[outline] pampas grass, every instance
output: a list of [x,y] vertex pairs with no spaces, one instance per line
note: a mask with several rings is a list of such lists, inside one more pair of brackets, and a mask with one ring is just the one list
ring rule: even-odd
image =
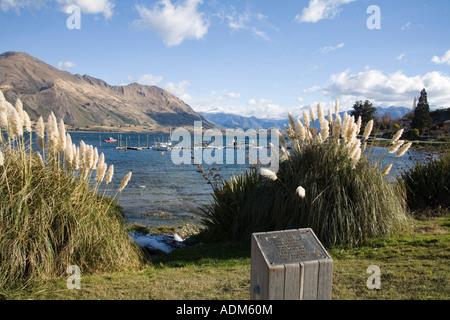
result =
[[[137,245],[128,236],[122,215],[110,198],[103,196],[97,194],[98,186],[103,182],[107,166],[103,153],[99,158],[99,164],[95,175],[96,183],[91,183],[90,178],[94,162],[94,148],[83,143],[83,155],[80,154],[80,147],[75,146],[62,121],[57,122],[54,113],[50,114],[46,127],[42,117],[37,120],[35,135],[40,148],[39,152],[32,150],[31,137],[30,131],[30,145],[24,143],[23,128],[28,132],[32,129],[22,103],[18,100],[15,108],[4,99],[0,90],[0,104],[1,120],[5,113],[7,122],[1,124],[7,131],[7,140],[0,131],[3,143],[0,153],[0,287],[17,286],[24,286],[33,281],[40,281],[52,277],[65,276],[68,265],[78,265],[84,274],[90,274],[101,271],[116,271],[140,266],[142,262],[142,254]],[[107,184],[111,183],[113,168],[112,164],[107,175]],[[79,162],[82,157],[84,166],[79,166]]]
[[[205,234],[210,235],[214,239],[248,242],[252,233],[300,228],[312,228],[324,245],[335,245],[340,244],[354,246],[369,238],[389,236],[401,231],[406,225],[405,197],[404,190],[383,177],[390,172],[391,166],[382,171],[378,164],[368,157],[371,152],[364,152],[366,143],[373,129],[373,122],[369,122],[365,128],[363,137],[359,139],[357,134],[361,131],[362,121],[345,113],[343,121],[339,115],[339,102],[336,101],[334,120],[324,121],[324,113],[320,104],[316,110],[321,127],[320,133],[310,129],[310,118],[315,118],[314,111],[303,110],[303,123],[290,120],[288,136],[293,138],[294,151],[287,157],[282,157],[284,144],[278,148],[271,146],[273,152],[280,154],[280,165],[277,174],[264,168],[251,170],[226,182],[220,187],[214,188],[214,202],[204,210],[205,214],[204,223],[208,230]],[[393,144],[397,143],[403,133],[399,132],[394,138]]]

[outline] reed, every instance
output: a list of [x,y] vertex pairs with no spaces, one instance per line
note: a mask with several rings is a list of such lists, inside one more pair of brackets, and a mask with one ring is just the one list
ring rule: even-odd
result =
[[[13,109],[0,99],[0,118],[6,120],[1,127],[7,131],[7,136],[0,132],[1,139],[0,166],[0,287],[17,286],[26,286],[30,281],[43,280],[57,276],[65,276],[68,265],[78,265],[84,275],[102,271],[114,271],[138,267],[142,262],[142,255],[138,246],[130,240],[121,213],[110,199],[96,193],[98,186],[103,180],[107,166],[102,154],[101,166],[97,166],[97,174],[92,175],[94,161],[78,152],[61,120],[58,124],[54,115],[50,115],[45,128],[42,116],[37,123],[36,135],[41,151],[35,151],[24,141],[23,128],[32,134],[26,113],[20,113],[22,104],[18,101]],[[75,162],[79,162],[83,157],[83,165],[76,169]],[[90,182],[91,175],[97,179],[96,184]],[[108,184],[112,177],[111,169],[108,175]],[[24,115],[25,120],[21,121],[20,114]],[[84,152],[93,149],[84,147]]]

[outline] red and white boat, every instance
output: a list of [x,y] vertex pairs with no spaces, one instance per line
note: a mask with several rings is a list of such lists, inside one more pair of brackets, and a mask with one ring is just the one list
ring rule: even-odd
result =
[[111,137],[108,139],[103,141],[107,143],[112,143],[117,142],[117,140]]

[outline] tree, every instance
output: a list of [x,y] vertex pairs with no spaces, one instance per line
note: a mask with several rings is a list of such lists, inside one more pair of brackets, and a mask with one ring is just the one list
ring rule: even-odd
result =
[[430,115],[430,110],[427,98],[427,93],[424,88],[421,92],[419,100],[414,113],[414,117],[412,121],[412,128],[417,129],[423,133],[426,130],[431,128],[433,123],[432,119]]
[[354,118],[358,119],[360,116],[362,119],[362,128],[364,131],[364,127],[368,124],[367,123],[375,118],[376,109],[369,100],[367,100],[363,103],[362,101],[358,101],[354,104],[353,109],[355,110],[351,112],[351,115],[356,117]]

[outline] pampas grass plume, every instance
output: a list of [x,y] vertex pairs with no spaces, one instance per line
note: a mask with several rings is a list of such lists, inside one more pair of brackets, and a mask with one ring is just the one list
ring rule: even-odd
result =
[[21,118],[17,111],[13,108],[9,108],[8,117],[8,135],[12,138],[14,138],[19,137],[23,135],[23,123]]
[[400,140],[396,142],[395,142],[393,146],[391,146],[388,152],[391,154],[397,152],[402,145],[403,145],[405,141],[404,140]]
[[315,122],[315,115],[314,110],[311,106],[310,111],[310,118],[313,123]]
[[70,166],[73,164],[74,157],[73,146],[71,137],[69,133],[67,133],[66,136],[66,144],[65,151],[64,149],[67,164]]
[[60,149],[60,151],[65,150],[66,146],[66,134],[65,125],[62,119],[61,118],[58,128],[58,133],[59,131],[58,138],[58,146]]
[[96,181],[101,182],[103,181],[106,172],[107,166],[105,162],[105,158],[103,153],[102,153],[99,158],[97,167],[96,180]]
[[93,151],[94,151],[93,155],[94,155],[93,161],[93,165],[92,168],[95,169],[97,168],[99,160],[99,155],[97,147],[95,147]]
[[85,142],[82,140],[81,139],[79,146],[79,150],[78,154],[79,160],[79,167],[81,167],[85,166],[86,162],[85,164],[86,152],[86,147],[87,149]]
[[391,141],[391,144],[394,144],[400,139],[404,132],[404,129],[400,129],[394,136]]
[[300,198],[304,199],[306,196],[306,190],[302,187],[301,186],[297,188],[296,193]]
[[308,114],[306,110],[303,110],[303,118],[304,126],[307,128],[309,128],[310,124],[310,120]]
[[261,175],[270,179],[274,181],[276,181],[278,178],[277,174],[268,169],[262,168],[260,170]]
[[50,147],[56,149],[59,141],[59,132],[58,127],[57,120],[53,112],[52,111],[48,118],[47,125],[48,143]]
[[385,176],[389,174],[393,166],[391,163],[390,165],[389,165],[382,171],[382,175]]
[[132,173],[133,172],[129,172],[124,178],[121,183],[119,188],[119,192],[123,191],[123,190],[127,185],[130,179],[131,179]]
[[74,144],[72,149],[74,157],[73,158],[73,166],[75,170],[78,170],[80,166],[80,158],[81,160],[80,151],[80,147],[75,147],[75,145]]
[[401,157],[409,150],[412,145],[412,142],[411,142],[407,144],[402,147],[398,152],[396,156],[397,157]]
[[364,135],[364,141],[368,140],[369,137],[373,129],[374,121],[375,120],[370,120],[367,124],[365,128]]
[[302,142],[306,140],[306,135],[305,128],[299,119],[298,121],[297,119],[297,127],[296,125],[297,134],[299,138]]
[[110,165],[110,166],[106,174],[105,184],[106,182],[107,186],[110,182],[111,183],[114,173],[114,165]]
[[31,132],[32,131],[32,127],[31,120],[27,112],[25,111],[23,111],[24,119],[24,127],[27,132]]

